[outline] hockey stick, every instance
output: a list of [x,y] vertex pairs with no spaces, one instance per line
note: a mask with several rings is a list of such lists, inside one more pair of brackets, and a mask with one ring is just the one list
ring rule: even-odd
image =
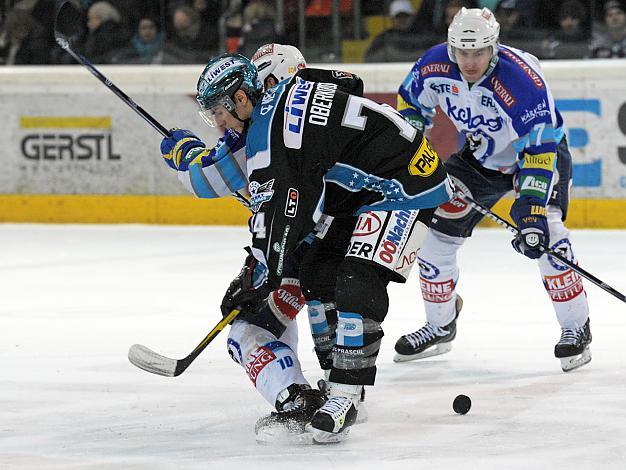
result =
[[171,377],[176,377],[183,373],[197,357],[225,327],[235,319],[240,312],[239,310],[235,309],[222,319],[217,324],[194,349],[189,355],[182,359],[173,359],[159,354],[147,347],[139,344],[131,346],[128,353],[128,358],[131,363],[137,367],[154,374]]
[[81,54],[73,50],[70,45],[70,38],[76,31],[76,27],[80,25],[82,18],[81,12],[71,2],[66,1],[60,7],[56,17],[54,30],[56,42],[76,60],[86,68],[101,82],[156,130],[165,137],[171,137],[171,133],[161,124],[106,77]]
[[[80,24],[82,17],[80,11],[70,2],[66,1],[60,7],[56,17],[54,30],[56,42],[77,61],[91,72],[94,76],[164,137],[171,137],[171,132],[127,95],[104,75],[81,54],[73,50],[70,45],[69,37],[73,35],[76,31],[76,27]],[[241,192],[235,191],[232,195],[247,208],[250,208],[249,202]]]
[[[545,245],[541,245],[540,249],[570,268],[577,273],[594,284],[611,294],[623,302],[626,302],[626,296],[585,270],[550,248]],[[461,192],[456,188],[454,194],[468,203],[474,209],[491,219],[517,236],[520,233],[516,227],[487,208],[474,200],[469,196]]]

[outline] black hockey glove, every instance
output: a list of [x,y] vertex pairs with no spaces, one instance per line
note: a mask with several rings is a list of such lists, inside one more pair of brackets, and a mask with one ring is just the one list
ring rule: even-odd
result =
[[265,301],[271,290],[262,280],[264,273],[264,266],[257,261],[252,254],[249,253],[240,272],[230,284],[222,300],[220,308],[223,316],[227,315],[234,309],[238,309],[241,311],[240,315],[248,313],[255,313],[264,305]]
[[546,215],[546,208],[543,206],[528,201],[528,200],[519,198],[514,203],[510,212],[511,217],[517,225],[519,232],[515,239],[512,241],[512,245],[515,250],[531,259],[536,259],[542,256],[543,252],[542,245],[546,245],[549,240],[549,230]]

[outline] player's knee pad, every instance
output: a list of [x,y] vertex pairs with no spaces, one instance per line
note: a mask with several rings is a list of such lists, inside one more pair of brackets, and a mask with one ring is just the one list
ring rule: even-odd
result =
[[376,360],[380,347],[381,340],[384,334],[380,322],[357,313],[339,311],[336,332],[336,340],[332,355],[333,362],[330,377],[330,382],[335,382],[358,385],[373,385],[376,373]]
[[[588,310],[583,287],[582,277],[569,267],[548,254],[539,258],[538,262],[544,285],[554,304],[560,319],[572,309],[581,312],[579,316],[584,324]],[[562,214],[561,209],[557,206],[549,205],[547,214],[550,237],[549,245],[551,249],[572,262],[577,264],[577,259],[573,251],[569,236],[569,231],[565,226],[561,218]]]
[[333,302],[327,302],[323,303],[316,300],[307,301],[308,317],[316,354],[321,367],[324,371],[330,369],[332,365],[332,349],[335,343],[337,320],[336,304]]
[[388,272],[389,279],[398,282],[405,282],[410,273],[427,232],[429,223],[433,213],[433,209],[420,210],[372,211],[361,214],[358,219],[347,250],[346,257],[350,258],[359,259],[367,263],[372,263],[376,264]]
[[347,258],[338,269],[335,294],[336,298],[337,310],[347,312],[357,312],[364,317],[373,319],[379,322],[383,321],[387,313],[389,302],[387,291],[388,280],[388,272],[373,264],[349,258]]

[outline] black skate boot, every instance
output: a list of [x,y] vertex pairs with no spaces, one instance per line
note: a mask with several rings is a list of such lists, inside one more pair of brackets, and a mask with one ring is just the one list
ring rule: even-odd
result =
[[298,436],[305,433],[305,427],[311,420],[316,411],[325,403],[325,395],[318,390],[302,384],[292,384],[279,395],[276,404],[276,411],[259,419],[255,426],[256,440],[261,443],[281,442],[290,439],[298,441]]
[[454,319],[447,325],[443,327],[437,327],[432,325],[428,322],[421,328],[415,332],[405,335],[398,339],[395,346],[396,354],[394,358],[394,362],[405,362],[434,356],[444,354],[450,351],[452,347],[451,342],[455,339],[456,333],[456,321],[463,305],[463,300],[457,293],[455,303],[455,309],[456,313]]
[[566,372],[576,369],[590,362],[591,360],[591,354],[589,346],[592,340],[589,318],[583,327],[576,329],[567,329],[563,328],[560,340],[555,346],[554,354],[556,358],[560,358],[562,370]]
[[346,439],[350,431],[350,427],[356,423],[360,401],[362,394],[363,387],[359,385],[353,385],[337,384],[331,383],[330,396],[324,404],[314,415],[311,421],[311,426],[313,434],[313,442],[317,444],[322,444],[337,443]]

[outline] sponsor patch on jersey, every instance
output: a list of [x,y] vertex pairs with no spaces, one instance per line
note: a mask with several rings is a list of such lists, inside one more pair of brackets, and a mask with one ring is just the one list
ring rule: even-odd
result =
[[433,303],[444,303],[452,300],[454,293],[454,281],[451,279],[440,282],[432,282],[420,276],[420,284],[422,295],[424,300]]
[[543,199],[546,197],[549,186],[549,182],[548,178],[540,176],[534,175],[526,175],[521,178],[520,190],[520,194],[527,196],[534,196]]
[[452,68],[450,63],[431,63],[421,67],[420,72],[423,77],[433,74],[450,74]]
[[546,290],[554,302],[566,302],[575,298],[583,292],[584,292],[582,281],[582,277],[574,271],[570,269],[555,276],[544,276],[544,280],[543,280]]
[[[466,201],[455,196],[454,198],[438,207],[435,212],[436,216],[446,219],[460,219],[466,216],[471,212],[472,208]],[[455,187],[459,189],[463,193],[473,198],[472,194],[468,187],[463,182],[451,175],[449,175]]]
[[355,77],[354,75],[348,72],[338,70],[334,70],[330,72],[332,76],[337,79],[351,79]]
[[251,181],[248,188],[251,196],[249,201],[251,212],[257,213],[263,203],[267,202],[272,199],[274,192],[272,188],[275,181],[275,179],[272,179],[262,184],[255,181]]
[[550,114],[550,110],[547,103],[545,99],[544,99],[533,108],[531,109],[525,109],[522,113],[520,117],[521,121],[525,124],[535,119],[535,118],[549,116]]
[[353,232],[353,236],[356,237],[368,236],[374,234],[381,228],[382,224],[381,220],[379,216],[372,212],[366,212],[360,215],[357,221],[357,224]]
[[457,85],[449,83],[431,83],[429,86],[431,90],[435,91],[437,94],[441,94],[448,93],[453,95],[458,96],[459,92],[459,89]]
[[427,177],[434,173],[439,164],[439,159],[438,155],[426,138],[422,138],[419,148],[413,156],[409,164],[408,169],[409,173],[414,176]]
[[504,48],[500,48],[500,53],[501,53],[509,58],[520,67],[523,72],[528,76],[536,88],[541,89],[546,87],[542,79],[537,72],[536,72],[527,64],[519,57],[512,52]]
[[554,166],[556,155],[555,153],[550,152],[548,153],[537,154],[533,155],[529,154],[524,154],[524,159],[522,168],[527,169],[541,169],[550,171],[554,171]]
[[499,97],[506,108],[510,108],[514,106],[517,101],[510,91],[506,88],[498,78],[494,76],[491,79],[491,83],[493,87],[495,94]]
[[284,108],[284,117],[283,138],[284,144],[287,148],[296,149],[300,149],[302,145],[302,139],[308,103],[314,86],[314,82],[305,81],[297,76],[297,83],[290,88]]
[[366,242],[355,240],[351,240],[346,255],[354,256],[371,260],[372,258],[374,248],[372,244]]
[[298,207],[299,195],[298,191],[294,188],[289,188],[285,209],[285,216],[292,218],[296,216]]

